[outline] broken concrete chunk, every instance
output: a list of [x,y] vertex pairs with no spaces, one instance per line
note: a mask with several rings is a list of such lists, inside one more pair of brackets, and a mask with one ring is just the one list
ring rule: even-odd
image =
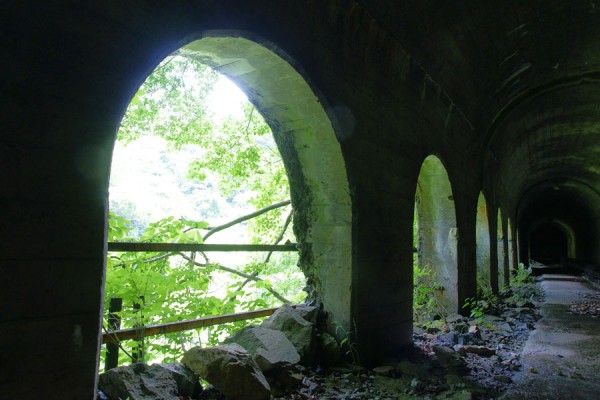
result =
[[187,351],[184,355],[182,362],[201,377],[213,385],[230,400],[270,400],[270,387],[265,377],[251,356],[244,348],[237,344],[227,344],[222,346],[205,348],[195,347]]
[[260,327],[248,327],[234,333],[231,337],[225,340],[225,343],[235,343],[240,345],[250,353],[262,371],[267,371],[285,364],[297,364],[300,360],[300,356],[293,345],[289,340],[284,333],[276,330]]
[[190,397],[197,396],[201,389],[197,376],[182,364],[176,363],[147,365],[142,363],[137,363],[132,365],[114,368],[100,375],[99,379],[98,388],[110,399],[153,400],[179,400],[181,396]]
[[464,366],[464,362],[461,358],[459,354],[452,349],[444,346],[433,346],[433,350],[441,366],[445,368],[451,368],[460,367]]
[[288,305],[284,305],[271,316],[261,324],[261,327],[280,331],[284,333],[286,337],[290,340],[300,355],[302,362],[311,362],[314,358],[314,343],[313,339],[314,325],[304,319],[301,313]]
[[303,305],[298,305],[293,308],[305,319],[305,320],[312,324],[316,324],[319,311],[319,308],[315,306]]

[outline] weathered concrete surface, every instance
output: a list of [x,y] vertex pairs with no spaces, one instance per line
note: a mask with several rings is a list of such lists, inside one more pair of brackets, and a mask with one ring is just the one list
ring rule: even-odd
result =
[[586,300],[581,295],[585,293],[600,293],[598,289],[592,287],[581,278],[567,275],[546,275],[540,278],[542,288],[546,294],[546,298],[540,309],[542,317],[526,343],[522,356],[523,371],[515,377],[515,386],[505,393],[503,399],[596,399],[600,392],[600,320],[587,315],[576,315],[569,313],[569,307],[573,302]]

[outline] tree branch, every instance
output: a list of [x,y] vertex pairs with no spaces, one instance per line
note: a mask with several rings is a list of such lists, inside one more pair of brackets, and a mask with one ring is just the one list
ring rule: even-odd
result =
[[278,203],[273,204],[267,207],[261,209],[254,212],[238,218],[227,223],[210,229],[204,236],[202,241],[206,241],[209,237],[218,232],[240,223],[258,216],[269,211],[289,205],[291,202],[290,200],[286,200]]
[[[276,245],[280,243],[284,236],[292,220],[293,211],[290,211],[287,216],[282,229],[279,235],[274,243]],[[264,261],[265,264],[268,263],[274,251],[270,251]]]
[[[210,264],[223,271],[231,273],[253,281],[258,282],[263,281],[263,279],[257,277],[250,274],[245,273],[232,268],[228,267],[218,264]],[[275,290],[270,287],[265,287],[272,295],[284,303],[290,303],[290,301],[285,298]],[[198,266],[204,267],[207,265],[198,262],[182,253],[178,253],[181,257],[189,261]]]

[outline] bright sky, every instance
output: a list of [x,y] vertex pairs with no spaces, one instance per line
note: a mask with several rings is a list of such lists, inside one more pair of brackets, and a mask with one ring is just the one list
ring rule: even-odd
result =
[[243,111],[241,105],[247,98],[243,92],[230,80],[228,78],[221,74],[209,98],[209,103],[208,108],[221,118],[225,117],[229,115],[236,117],[243,117]]

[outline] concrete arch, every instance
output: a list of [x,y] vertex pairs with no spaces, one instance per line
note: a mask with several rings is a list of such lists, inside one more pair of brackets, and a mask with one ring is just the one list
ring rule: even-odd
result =
[[418,178],[415,202],[418,218],[418,263],[420,267],[429,266],[434,273],[434,279],[441,287],[437,292],[440,305],[448,312],[457,312],[459,308],[458,299],[458,279],[457,250],[458,234],[454,199],[449,178],[444,166],[438,157],[430,155],[423,162]]
[[333,125],[322,105],[324,101],[318,97],[288,56],[274,45],[253,35],[239,32],[214,31],[204,33],[202,38],[190,42],[177,50],[179,54],[198,60],[227,76],[239,86],[261,113],[272,129],[275,141],[282,156],[289,180],[294,214],[294,231],[300,247],[300,265],[308,280],[315,301],[321,301],[331,318],[329,322],[344,327],[348,332],[350,327],[352,262],[351,253],[351,203],[345,164]]
[[558,262],[566,258],[575,259],[577,254],[576,247],[576,238],[574,230],[566,223],[557,219],[552,219],[548,220],[540,220],[533,224],[528,235],[528,242],[530,246],[529,253],[531,259],[542,263],[547,262],[551,263]]
[[488,215],[487,202],[483,192],[480,192],[477,205],[476,226],[476,242],[477,272],[477,279],[478,291],[491,291],[490,249],[490,229],[488,221]]

